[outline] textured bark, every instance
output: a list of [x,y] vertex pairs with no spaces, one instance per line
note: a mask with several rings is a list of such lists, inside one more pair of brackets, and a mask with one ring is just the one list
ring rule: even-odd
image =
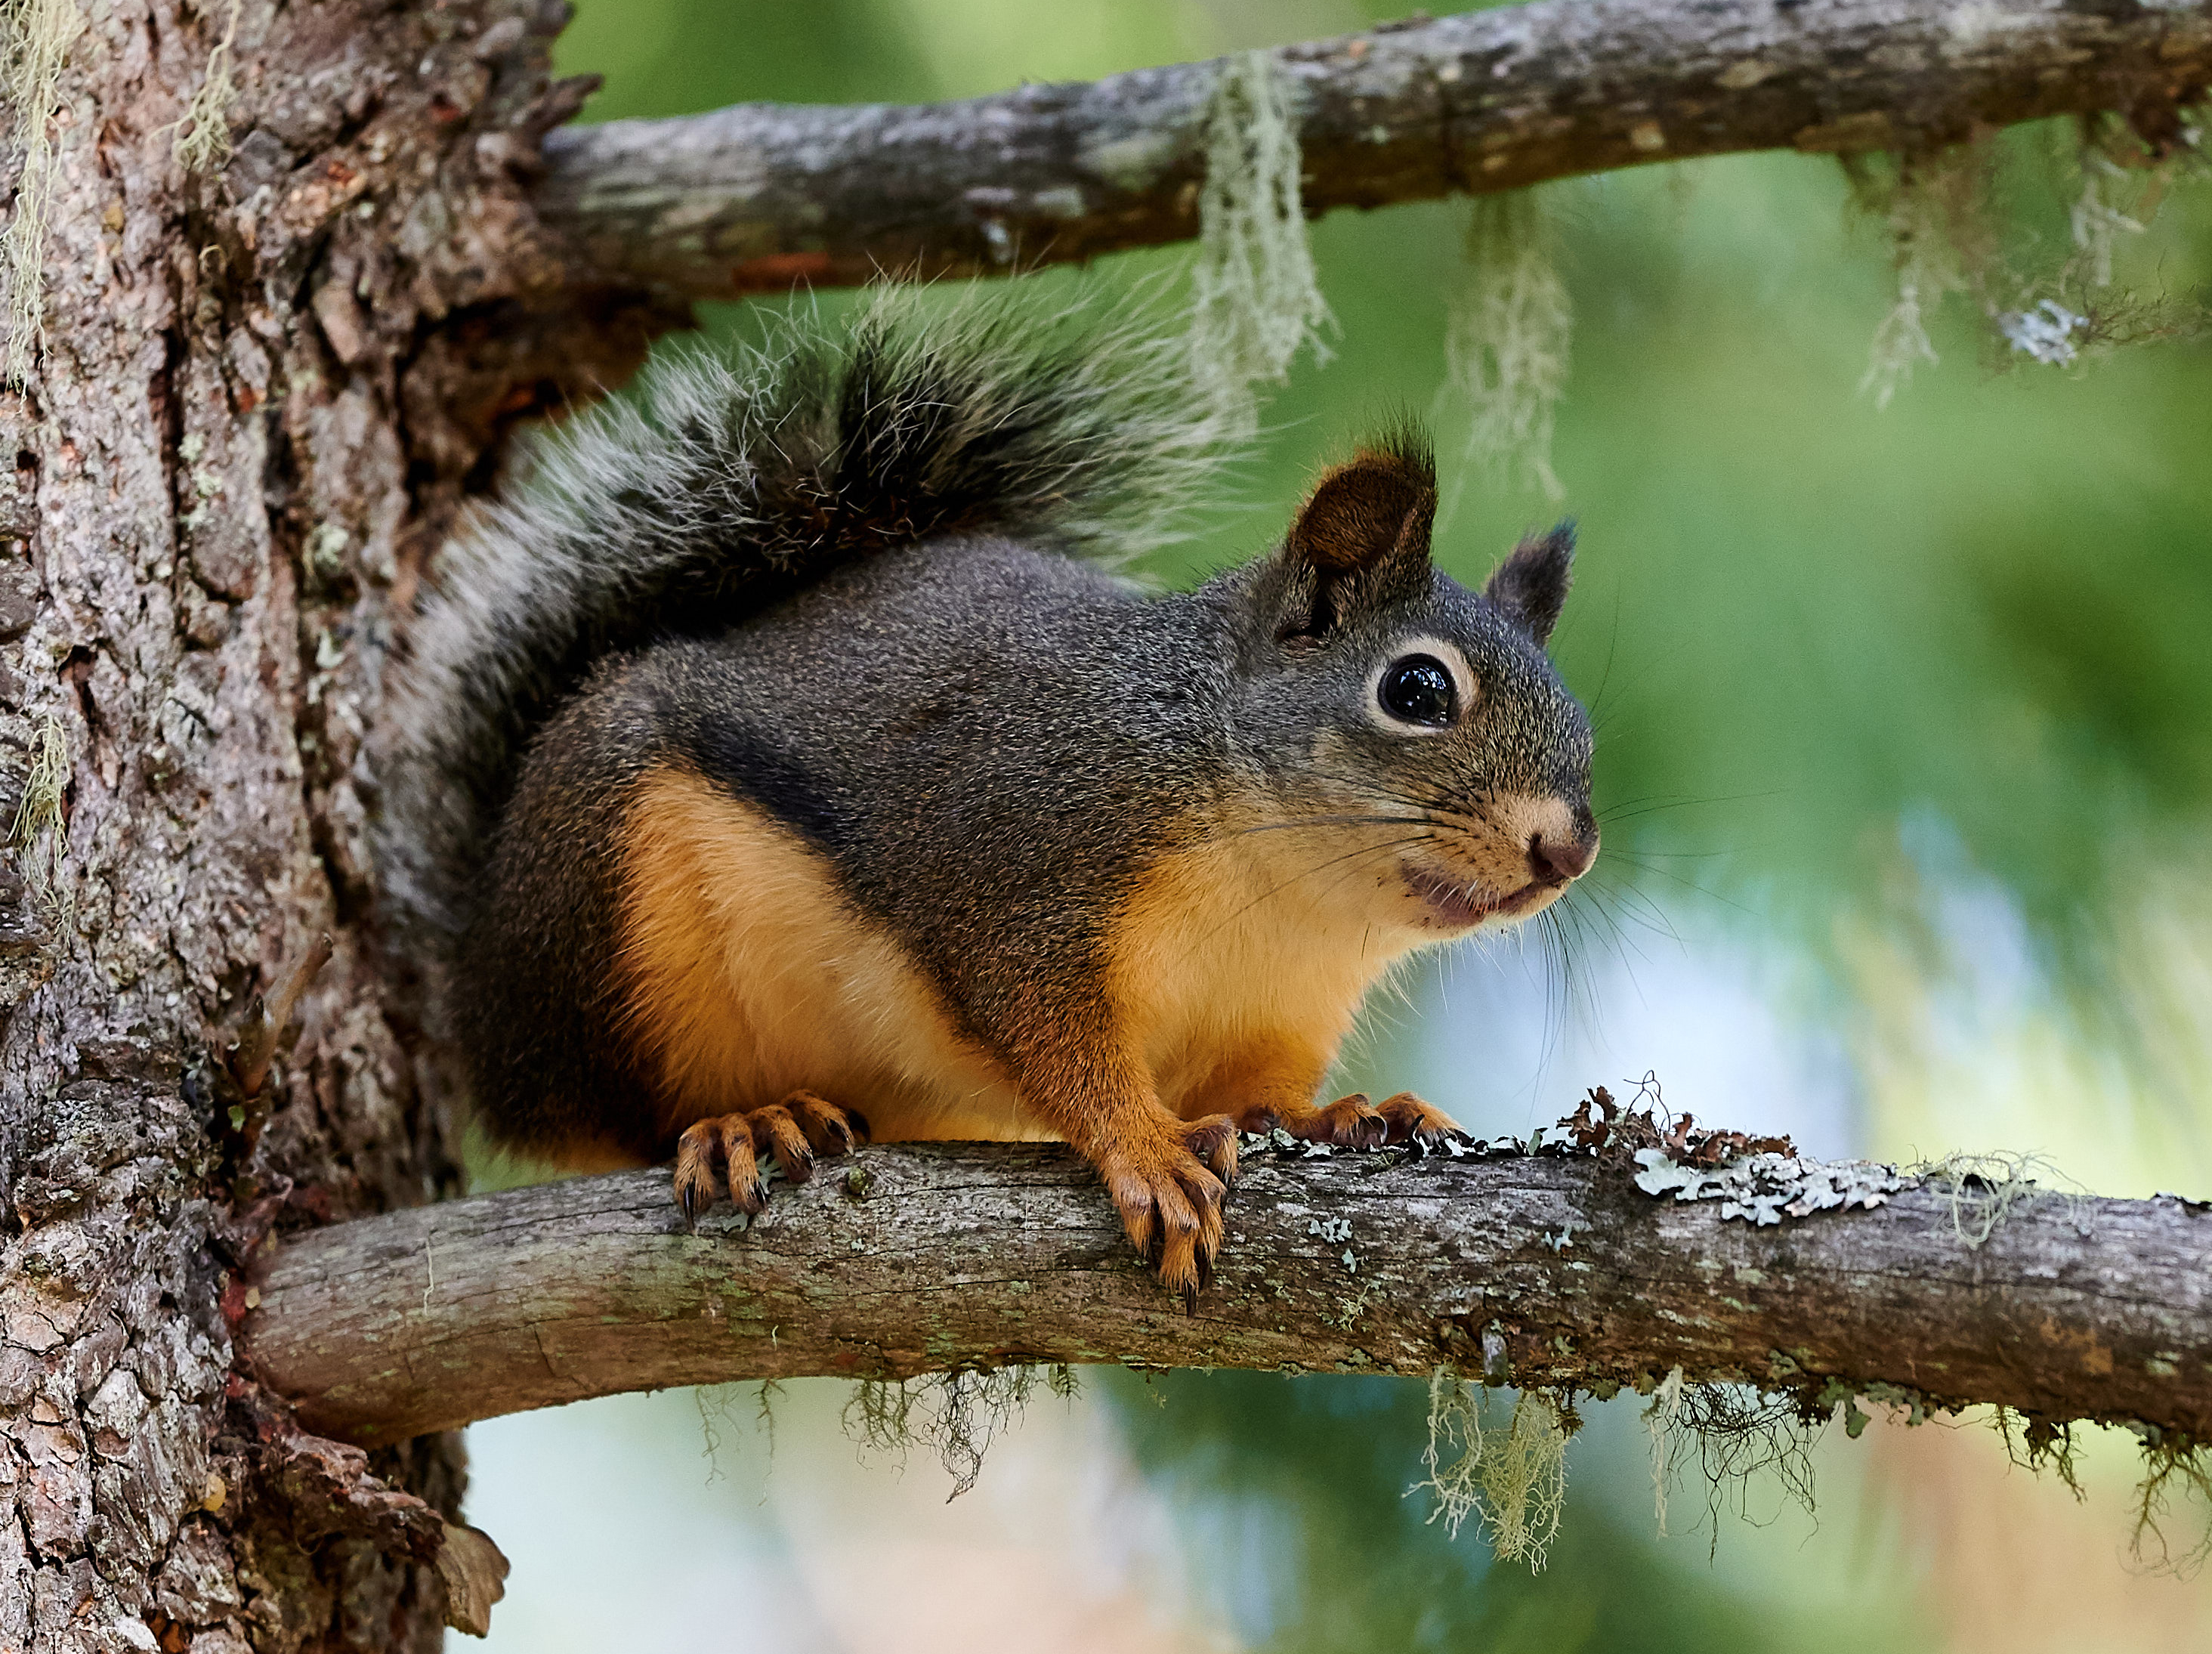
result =
[[[1498,190],[1647,162],[1765,149],[1831,151],[1929,148],[1999,125],[2058,114],[2118,111],[2154,144],[2179,133],[2178,109],[2212,84],[2212,4],[2064,0],[1542,0],[1276,51],[1298,118],[1307,213]],[[989,273],[1185,240],[1197,234],[1206,110],[1216,67],[1196,63],[927,106],[745,105],[687,119],[626,121],[553,135],[538,203],[549,219],[573,230],[598,277],[698,298],[869,280],[878,271]]]
[[289,1237],[258,1268],[260,1307],[242,1334],[254,1369],[317,1429],[368,1444],[617,1390],[810,1375],[887,1378],[1018,1361],[1429,1374],[1440,1365],[1522,1384],[1646,1387],[1679,1365],[1689,1378],[1752,1381],[1826,1407],[1858,1391],[1936,1404],[2000,1403],[2045,1420],[2137,1421],[2212,1438],[2212,1213],[2179,1202],[2023,1197],[1978,1250],[1963,1243],[1948,1191],[1906,1187],[1877,1209],[1822,1213],[1765,1227],[1723,1217],[1720,1200],[1654,1200],[1622,1168],[1589,1158],[1415,1159],[1402,1152],[1251,1158],[1238,1184],[1218,1277],[1188,1317],[1133,1255],[1094,1174],[1060,1146],[954,1145],[870,1150],[797,1189],[781,1187],[750,1227],[725,1207],[686,1233],[662,1172],[625,1173],[475,1198]]
[[[442,1521],[461,1490],[458,1448],[433,1438],[366,1462],[328,1454],[227,1375],[240,1294],[232,1264],[267,1228],[371,1213],[452,1191],[453,1176],[438,1116],[422,1098],[383,969],[366,942],[361,739],[374,720],[391,617],[504,423],[553,397],[626,372],[662,313],[582,315],[558,289],[524,191],[541,132],[578,100],[547,77],[547,46],[566,13],[533,0],[387,3],[114,0],[86,8],[51,104],[5,111],[4,177],[17,178],[32,121],[45,121],[54,150],[41,356],[0,398],[0,828],[15,827],[0,883],[0,1649],[434,1649],[442,1638]],[[306,998],[302,1030],[240,1130],[191,1054],[328,930],[337,951]],[[228,161],[191,175],[173,149],[217,40],[233,26]],[[51,747],[67,785],[56,795],[33,773]],[[337,1480],[321,1487],[304,1469],[318,1452]]]

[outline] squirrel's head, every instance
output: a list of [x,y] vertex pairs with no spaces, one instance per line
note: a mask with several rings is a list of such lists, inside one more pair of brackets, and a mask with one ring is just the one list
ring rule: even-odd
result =
[[1545,651],[1569,588],[1573,544],[1571,524],[1524,540],[1476,593],[1432,567],[1435,470],[1425,441],[1410,429],[1390,435],[1321,477],[1277,552],[1224,582],[1241,613],[1242,649],[1231,738],[1261,779],[1257,836],[1314,898],[1350,908],[1359,921],[1407,943],[1517,922],[1541,910],[1592,865],[1600,837],[1589,803],[1593,739],[1585,711],[1565,687]]

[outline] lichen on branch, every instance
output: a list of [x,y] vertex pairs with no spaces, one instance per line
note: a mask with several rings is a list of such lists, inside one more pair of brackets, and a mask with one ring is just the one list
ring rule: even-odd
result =
[[1285,83],[1269,52],[1255,51],[1228,57],[1220,66],[1206,114],[1206,173],[1199,200],[1200,231],[1192,275],[1193,298],[1189,343],[1194,375],[1213,404],[1224,438],[1248,439],[1256,423],[1254,387],[1282,382],[1302,347],[1326,354],[1316,334],[1330,318],[1316,283],[1301,198],[1299,143]]
[[1548,193],[1534,189],[1476,198],[1470,204],[1464,240],[1466,271],[1452,301],[1444,343],[1445,387],[1463,400],[1470,413],[1466,455],[1496,476],[1531,481],[1554,501],[1565,496],[1551,460],[1556,407],[1565,391],[1571,356],[1572,307],[1559,267],[1560,240]]

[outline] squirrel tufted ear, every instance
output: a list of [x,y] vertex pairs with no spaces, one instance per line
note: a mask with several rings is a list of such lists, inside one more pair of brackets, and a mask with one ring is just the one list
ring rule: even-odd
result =
[[1540,648],[1547,644],[1559,617],[1569,590],[1575,544],[1575,524],[1570,520],[1560,522],[1546,534],[1526,536],[1490,578],[1483,593],[1534,638]]
[[1285,634],[1317,635],[1358,605],[1405,594],[1427,581],[1436,497],[1433,459],[1419,432],[1407,428],[1392,433],[1321,477],[1291,527],[1283,551],[1303,601]]

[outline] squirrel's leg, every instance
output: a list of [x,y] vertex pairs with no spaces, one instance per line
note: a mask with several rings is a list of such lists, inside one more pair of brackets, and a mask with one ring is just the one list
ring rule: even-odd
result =
[[1180,1119],[1162,1103],[1143,1063],[1115,1042],[1103,1039],[1089,1049],[1068,1040],[1022,1051],[1018,1065],[1024,1101],[1072,1142],[1097,1169],[1121,1217],[1126,1232],[1142,1256],[1157,1261],[1160,1281],[1194,1308],[1199,1291],[1210,1279],[1223,1234],[1223,1205],[1237,1168],[1237,1128],[1228,1115],[1215,1113],[1191,1122]]
[[791,1093],[780,1103],[698,1121],[688,1127],[678,1139],[674,1184],[677,1199],[690,1222],[711,1204],[717,1194],[716,1166],[720,1163],[732,1203],[750,1216],[763,1209],[767,1190],[759,1170],[759,1154],[770,1154],[788,1181],[796,1183],[809,1180],[816,1155],[848,1152],[866,1136],[866,1121],[858,1113],[802,1089]]

